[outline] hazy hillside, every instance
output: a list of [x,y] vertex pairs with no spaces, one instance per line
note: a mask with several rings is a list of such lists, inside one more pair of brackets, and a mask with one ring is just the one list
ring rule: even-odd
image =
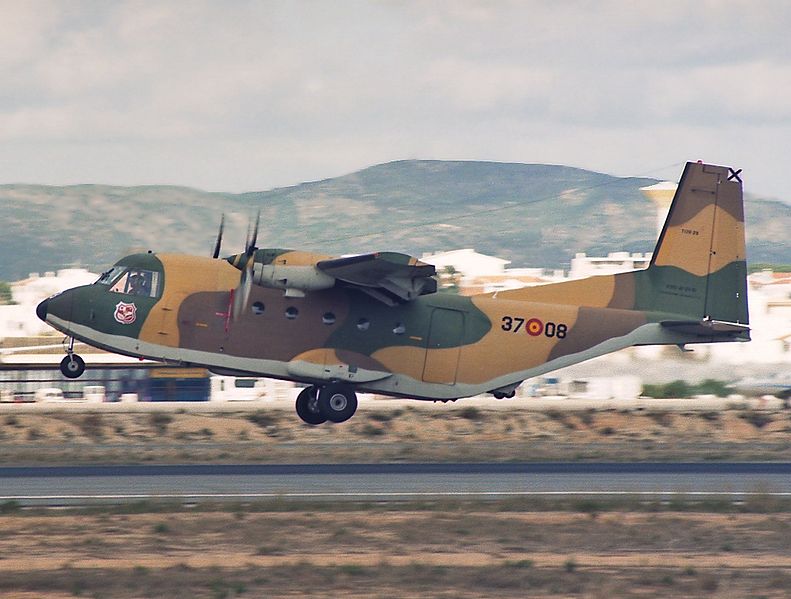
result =
[[[119,187],[92,185],[57,187],[26,185],[0,185],[0,216],[4,225],[1,246],[0,280],[16,280],[28,274],[79,265],[98,271],[132,250],[179,251],[209,255],[221,214],[226,212],[227,224],[223,254],[232,254],[243,246],[248,220],[260,206],[262,218],[259,246],[304,248],[339,254],[377,249],[402,251],[419,256],[422,252],[467,247],[513,260],[514,266],[563,266],[578,251],[598,255],[617,250],[649,252],[655,243],[655,210],[637,189],[655,182],[651,179],[620,178],[563,166],[444,161],[401,161],[378,165],[346,176],[268,191],[242,194],[208,193],[193,189],[167,186]],[[756,262],[791,262],[791,205],[749,198],[747,202],[749,259]]]

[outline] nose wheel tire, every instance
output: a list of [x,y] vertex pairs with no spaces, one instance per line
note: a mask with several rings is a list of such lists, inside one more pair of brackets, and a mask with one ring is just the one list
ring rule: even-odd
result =
[[314,386],[303,389],[299,394],[296,401],[296,411],[298,415],[306,424],[317,425],[324,423],[327,419],[320,411],[318,407],[318,389]]
[[65,377],[74,379],[79,377],[84,373],[86,366],[84,361],[78,354],[67,355],[60,363],[60,371]]
[[355,392],[349,386],[331,384],[320,389],[318,396],[318,408],[321,413],[328,420],[335,423],[344,422],[353,416],[357,408],[358,403]]

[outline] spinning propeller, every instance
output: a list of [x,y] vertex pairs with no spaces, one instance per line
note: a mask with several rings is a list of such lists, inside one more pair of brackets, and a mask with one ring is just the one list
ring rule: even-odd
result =
[[[253,274],[254,256],[257,249],[257,238],[260,221],[260,209],[252,231],[249,223],[246,238],[245,249],[244,253],[226,259],[242,271],[239,285],[231,291],[228,309],[226,328],[231,320],[236,321],[247,307],[253,282]],[[218,259],[220,255],[224,230],[225,217],[223,213],[221,219],[218,234],[212,254],[213,259]]]
[[255,225],[252,231],[252,236],[248,226],[245,254],[242,259],[243,263],[239,264],[239,267],[242,272],[240,283],[233,295],[232,317],[234,321],[240,316],[247,306],[253,282],[253,274],[254,254],[257,249],[256,245],[260,219],[260,210],[256,217]]

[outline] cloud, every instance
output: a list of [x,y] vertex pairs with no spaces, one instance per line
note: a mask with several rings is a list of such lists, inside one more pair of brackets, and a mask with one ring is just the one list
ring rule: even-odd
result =
[[0,20],[0,71],[7,72],[16,69],[24,69],[30,61],[45,52],[50,36],[60,19],[61,12],[61,5],[56,2],[41,1],[17,2],[10,0],[4,0],[0,5],[2,16]]
[[422,84],[445,103],[453,106],[460,110],[474,112],[519,108],[538,99],[544,100],[550,97],[556,85],[554,72],[547,68],[527,66],[516,64],[491,64],[450,58],[446,58],[427,65]]
[[765,170],[765,188],[778,195],[785,189],[781,174],[790,156],[775,139],[788,131],[791,82],[790,8],[781,2],[762,2],[760,10],[742,1],[637,3],[616,0],[559,2],[300,2],[120,1],[0,2],[0,181],[176,183],[228,190],[262,188],[330,176],[389,159],[412,157],[554,162],[624,173],[628,166],[666,164],[670,154],[685,154],[686,145],[715,146],[725,155],[741,156],[744,145],[759,149],[749,160]]
[[721,119],[747,124],[791,123],[791,105],[784,93],[791,89],[791,64],[776,64],[762,60],[754,62],[740,62],[733,64],[690,68],[661,74],[651,80],[653,107],[656,114],[670,120],[693,124],[714,123]]

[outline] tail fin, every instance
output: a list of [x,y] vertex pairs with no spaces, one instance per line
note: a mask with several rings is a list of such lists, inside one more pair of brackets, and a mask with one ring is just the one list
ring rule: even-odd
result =
[[741,178],[730,168],[698,163],[687,163],[672,203],[649,268],[636,274],[636,309],[675,314],[695,319],[717,321],[747,325],[748,321],[744,217]]

